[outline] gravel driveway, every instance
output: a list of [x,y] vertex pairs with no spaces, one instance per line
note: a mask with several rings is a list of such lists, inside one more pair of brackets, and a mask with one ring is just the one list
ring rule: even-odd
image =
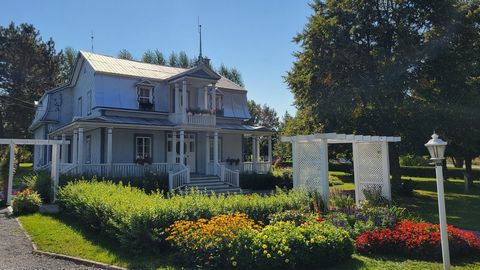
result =
[[30,240],[25,235],[15,219],[9,215],[6,208],[2,208],[0,211],[0,269],[95,269],[87,266],[77,264],[73,262],[65,260],[53,258],[46,256],[32,254],[33,249]]

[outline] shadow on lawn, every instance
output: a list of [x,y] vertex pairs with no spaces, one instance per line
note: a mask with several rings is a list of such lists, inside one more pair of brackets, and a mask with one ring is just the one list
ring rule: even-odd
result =
[[159,268],[164,269],[185,269],[186,265],[180,265],[176,259],[175,261],[176,255],[172,252],[155,252],[154,250],[146,251],[136,254],[130,250],[121,247],[116,240],[107,237],[91,230],[80,222],[68,216],[60,214],[48,214],[53,218],[67,225],[75,231],[82,235],[86,239],[94,244],[99,246],[107,250],[116,257],[121,259],[126,264],[129,269],[155,269]]

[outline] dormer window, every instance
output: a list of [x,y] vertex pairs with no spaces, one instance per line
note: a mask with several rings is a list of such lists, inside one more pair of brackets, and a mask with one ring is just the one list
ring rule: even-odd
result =
[[147,110],[149,111],[154,109],[154,100],[153,93],[154,85],[150,82],[145,80],[138,83],[137,86],[138,102],[140,111],[141,110]]

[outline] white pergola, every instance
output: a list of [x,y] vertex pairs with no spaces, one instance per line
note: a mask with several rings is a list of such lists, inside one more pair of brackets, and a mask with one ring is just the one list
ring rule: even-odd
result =
[[355,198],[357,205],[360,201],[365,199],[363,190],[373,187],[381,187],[382,194],[386,199],[391,199],[390,175],[388,147],[388,142],[401,142],[401,137],[374,136],[370,136],[350,134],[322,133],[323,134],[300,135],[288,137],[284,136],[280,139],[284,142],[292,142],[293,174],[293,183],[294,187],[303,187],[308,189],[320,191],[323,200],[328,205],[329,188],[328,173],[328,144],[347,143],[351,143],[353,148],[353,160],[355,191]]
[[59,147],[62,145],[66,145],[70,142],[63,140],[53,140],[31,139],[0,139],[0,145],[10,145],[9,171],[7,193],[7,205],[11,205],[12,195],[13,173],[14,169],[15,149],[15,145],[52,145],[52,153],[51,172],[53,196],[53,201],[57,200],[56,199],[56,192],[58,188],[59,176],[59,164],[60,154]]

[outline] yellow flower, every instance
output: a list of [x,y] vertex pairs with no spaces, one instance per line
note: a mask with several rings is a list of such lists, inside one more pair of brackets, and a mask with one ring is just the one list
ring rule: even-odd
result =
[[267,249],[267,245],[265,244],[263,244],[262,247],[263,249]]
[[271,258],[271,254],[267,254],[267,258]]
[[236,267],[237,266],[237,262],[235,261],[233,261],[232,264],[232,266]]

